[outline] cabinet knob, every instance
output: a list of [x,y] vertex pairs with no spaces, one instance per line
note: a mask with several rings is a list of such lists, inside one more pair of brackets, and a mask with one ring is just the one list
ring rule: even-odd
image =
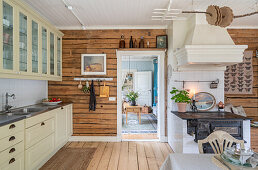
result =
[[16,127],[15,124],[11,124],[9,127],[9,129],[12,129]]
[[16,149],[15,148],[11,148],[9,152],[10,153],[12,153],[16,151]]
[[10,159],[9,164],[13,163],[14,161],[15,163],[15,158],[11,158],[13,159]]
[[44,126],[46,124],[43,122],[42,121],[41,126]]
[[61,109],[64,109],[62,106]]
[[9,139],[9,141],[11,141],[15,140],[15,136],[11,136]]

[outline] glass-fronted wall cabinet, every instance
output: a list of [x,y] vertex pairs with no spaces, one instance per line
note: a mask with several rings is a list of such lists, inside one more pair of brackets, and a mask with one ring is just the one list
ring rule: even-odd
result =
[[42,28],[42,74],[47,74],[47,64],[48,66],[47,61],[48,56],[47,49],[47,31],[43,26]]
[[54,49],[55,51],[54,46],[54,35],[51,31],[50,34],[50,74],[53,75],[54,75],[55,71],[54,69],[55,65],[54,59],[55,61],[55,56],[54,51],[55,53]]
[[32,30],[32,72],[34,73],[38,73],[39,68],[37,67],[39,67],[38,58],[38,53],[39,55],[38,50],[39,45],[38,42],[39,44],[38,31],[38,23],[32,20],[32,26],[31,24]]
[[0,44],[0,78],[34,79],[41,80],[45,80],[62,81],[62,39],[63,33],[58,30],[52,25],[29,7],[20,0],[0,0],[0,34],[2,34]]
[[27,16],[20,12],[19,13],[19,70],[25,72],[27,72],[28,57],[27,56],[27,42],[28,38],[27,29]]
[[3,51],[2,58],[3,56],[2,63],[3,61],[2,65],[3,69],[12,70],[14,69],[14,58],[13,53],[14,49],[13,44],[14,31],[13,26],[14,18],[14,11],[13,6],[4,1],[2,1],[2,18],[3,16],[2,23],[3,34],[2,37]]
[[57,37],[57,75],[60,76],[61,76],[61,66],[62,68],[61,64],[62,60],[61,62],[61,38]]

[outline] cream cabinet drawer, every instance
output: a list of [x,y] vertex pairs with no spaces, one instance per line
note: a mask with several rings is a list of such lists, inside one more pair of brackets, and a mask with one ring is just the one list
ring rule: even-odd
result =
[[25,122],[25,128],[28,128],[40,123],[45,120],[49,119],[54,118],[55,114],[55,110],[53,110],[51,111],[37,115],[26,119]]
[[44,162],[46,158],[47,159],[54,150],[54,133],[45,138],[35,145],[25,151],[25,169],[28,170],[36,169],[42,162],[43,160]]
[[5,161],[9,159],[9,160],[13,157],[23,152],[24,152],[24,141],[22,141],[16,144],[1,152],[0,153],[0,165],[4,163]]
[[0,140],[0,151],[1,153],[4,149],[5,150],[10,147],[24,140],[24,131],[22,131],[15,134],[11,135],[10,135]]
[[54,124],[54,118],[52,118],[47,120],[46,120],[39,123],[27,129],[25,129],[25,149],[27,149],[41,140],[49,135],[54,132],[55,129]]
[[15,156],[14,156],[11,158],[5,161],[4,163],[0,164],[0,170],[24,170],[24,152],[23,152],[19,154]]
[[20,120],[22,121],[19,121],[0,127],[0,139],[5,138],[7,136],[12,135],[20,131],[23,131],[24,129],[24,120]]

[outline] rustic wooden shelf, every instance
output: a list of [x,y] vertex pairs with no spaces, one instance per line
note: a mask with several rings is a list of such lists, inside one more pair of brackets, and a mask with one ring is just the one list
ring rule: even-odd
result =
[[168,49],[164,48],[120,48],[117,50],[122,51],[164,51]]

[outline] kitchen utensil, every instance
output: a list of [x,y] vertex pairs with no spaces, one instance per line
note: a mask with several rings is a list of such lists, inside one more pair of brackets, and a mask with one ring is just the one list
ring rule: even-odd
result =
[[104,86],[101,86],[100,89],[100,97],[109,97],[109,87],[105,85],[107,84],[104,82]]
[[82,89],[83,87],[81,81],[80,82],[79,86],[78,84],[78,89]]

